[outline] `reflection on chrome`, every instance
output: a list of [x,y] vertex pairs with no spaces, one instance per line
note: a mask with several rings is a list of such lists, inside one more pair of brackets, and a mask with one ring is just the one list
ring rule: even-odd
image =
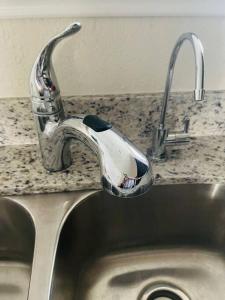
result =
[[211,197],[212,201],[217,195],[217,194],[219,191],[221,185],[219,184],[214,184],[216,185],[212,186],[212,190]]
[[78,32],[81,28],[80,23],[74,23],[67,28],[62,33],[51,39],[49,43],[45,46],[36,60],[32,70],[30,79],[32,106],[36,125],[38,130],[39,140],[44,166],[47,170],[54,171],[59,171],[69,167],[72,163],[70,147],[73,140],[79,140],[87,145],[97,154],[100,163],[101,181],[104,189],[111,194],[122,197],[129,197],[139,195],[147,191],[152,183],[153,179],[151,167],[145,155],[138,150],[126,137],[112,127],[112,125],[97,117],[92,115],[75,116],[71,117],[65,116],[58,83],[52,64],[51,59],[52,53],[57,43],[64,38]]

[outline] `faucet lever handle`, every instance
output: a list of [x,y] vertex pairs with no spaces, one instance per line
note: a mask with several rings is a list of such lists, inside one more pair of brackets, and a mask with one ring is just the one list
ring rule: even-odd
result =
[[40,53],[35,62],[33,66],[30,78],[30,89],[32,100],[33,112],[39,114],[55,114],[63,111],[62,103],[60,93],[58,82],[54,71],[54,67],[51,61],[53,51],[55,47],[60,41],[69,36],[78,32],[81,28],[80,23],[76,22],[67,27],[64,31],[52,38],[45,46]]
[[190,124],[190,119],[186,114],[183,119],[184,128],[183,131],[184,133],[188,133]]
[[190,138],[188,134],[189,129],[190,119],[186,114],[183,119],[183,124],[184,126],[183,131],[179,132],[175,132],[169,133],[165,141],[165,144],[168,145],[180,145],[185,144],[190,142]]

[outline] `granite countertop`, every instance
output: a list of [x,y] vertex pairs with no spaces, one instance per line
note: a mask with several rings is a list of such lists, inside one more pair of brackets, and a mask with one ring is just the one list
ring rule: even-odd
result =
[[[76,142],[73,147],[73,153],[74,163],[67,171],[56,173],[49,173],[41,165],[38,143],[33,122],[29,99],[1,99],[0,104],[2,115],[0,122],[0,191],[2,195],[70,191],[84,189],[101,189],[98,162],[94,154],[83,144]],[[212,92],[207,94],[207,101],[201,104],[196,104],[192,101],[190,93],[175,94],[168,112],[167,122],[172,129],[181,127],[180,122],[184,114],[188,112],[191,119],[191,132],[192,139],[189,144],[178,148],[168,147],[168,153],[169,159],[165,162],[153,164],[153,169],[156,179],[154,184],[203,183],[225,183],[225,129],[223,101],[225,101],[225,92]],[[129,95],[96,97],[68,97],[65,101],[66,110],[71,114],[78,113],[96,113],[103,118],[112,122],[134,142],[142,151],[146,152],[150,145],[153,124],[157,124],[159,113],[161,94],[150,94],[148,95]],[[179,109],[172,107],[179,102]]]

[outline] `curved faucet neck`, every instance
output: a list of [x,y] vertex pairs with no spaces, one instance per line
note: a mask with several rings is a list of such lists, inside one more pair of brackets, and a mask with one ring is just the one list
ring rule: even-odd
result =
[[183,33],[179,38],[176,43],[171,55],[168,70],[165,88],[162,105],[162,109],[160,117],[160,127],[164,129],[165,122],[165,118],[167,106],[168,101],[171,88],[176,60],[181,47],[186,40],[190,42],[192,46],[194,52],[195,58],[195,89],[194,94],[195,100],[200,101],[198,100],[203,100],[204,96],[204,52],[202,44],[199,38],[193,33]]
[[[148,160],[143,153],[138,150],[126,137],[113,128],[111,124],[104,121],[96,116],[90,115],[80,115],[66,118],[58,124],[51,122],[46,123],[43,133],[45,138],[42,138],[42,132],[39,124],[40,145],[42,154],[43,163],[45,168],[50,171],[60,171],[69,167],[72,163],[72,155],[70,146],[74,140],[79,140],[90,148],[97,156],[99,161],[101,182],[103,187],[107,192],[116,196],[125,197],[131,197],[139,195],[147,191],[153,183],[153,178],[151,166]],[[36,114],[35,119],[41,119]]]

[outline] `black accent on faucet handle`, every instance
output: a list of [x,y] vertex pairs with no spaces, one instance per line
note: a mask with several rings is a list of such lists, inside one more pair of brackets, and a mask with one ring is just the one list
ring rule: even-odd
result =
[[105,131],[113,127],[112,126],[110,123],[109,123],[99,118],[98,116],[94,115],[88,115],[84,117],[83,122],[86,125],[94,130],[94,131],[99,132]]

